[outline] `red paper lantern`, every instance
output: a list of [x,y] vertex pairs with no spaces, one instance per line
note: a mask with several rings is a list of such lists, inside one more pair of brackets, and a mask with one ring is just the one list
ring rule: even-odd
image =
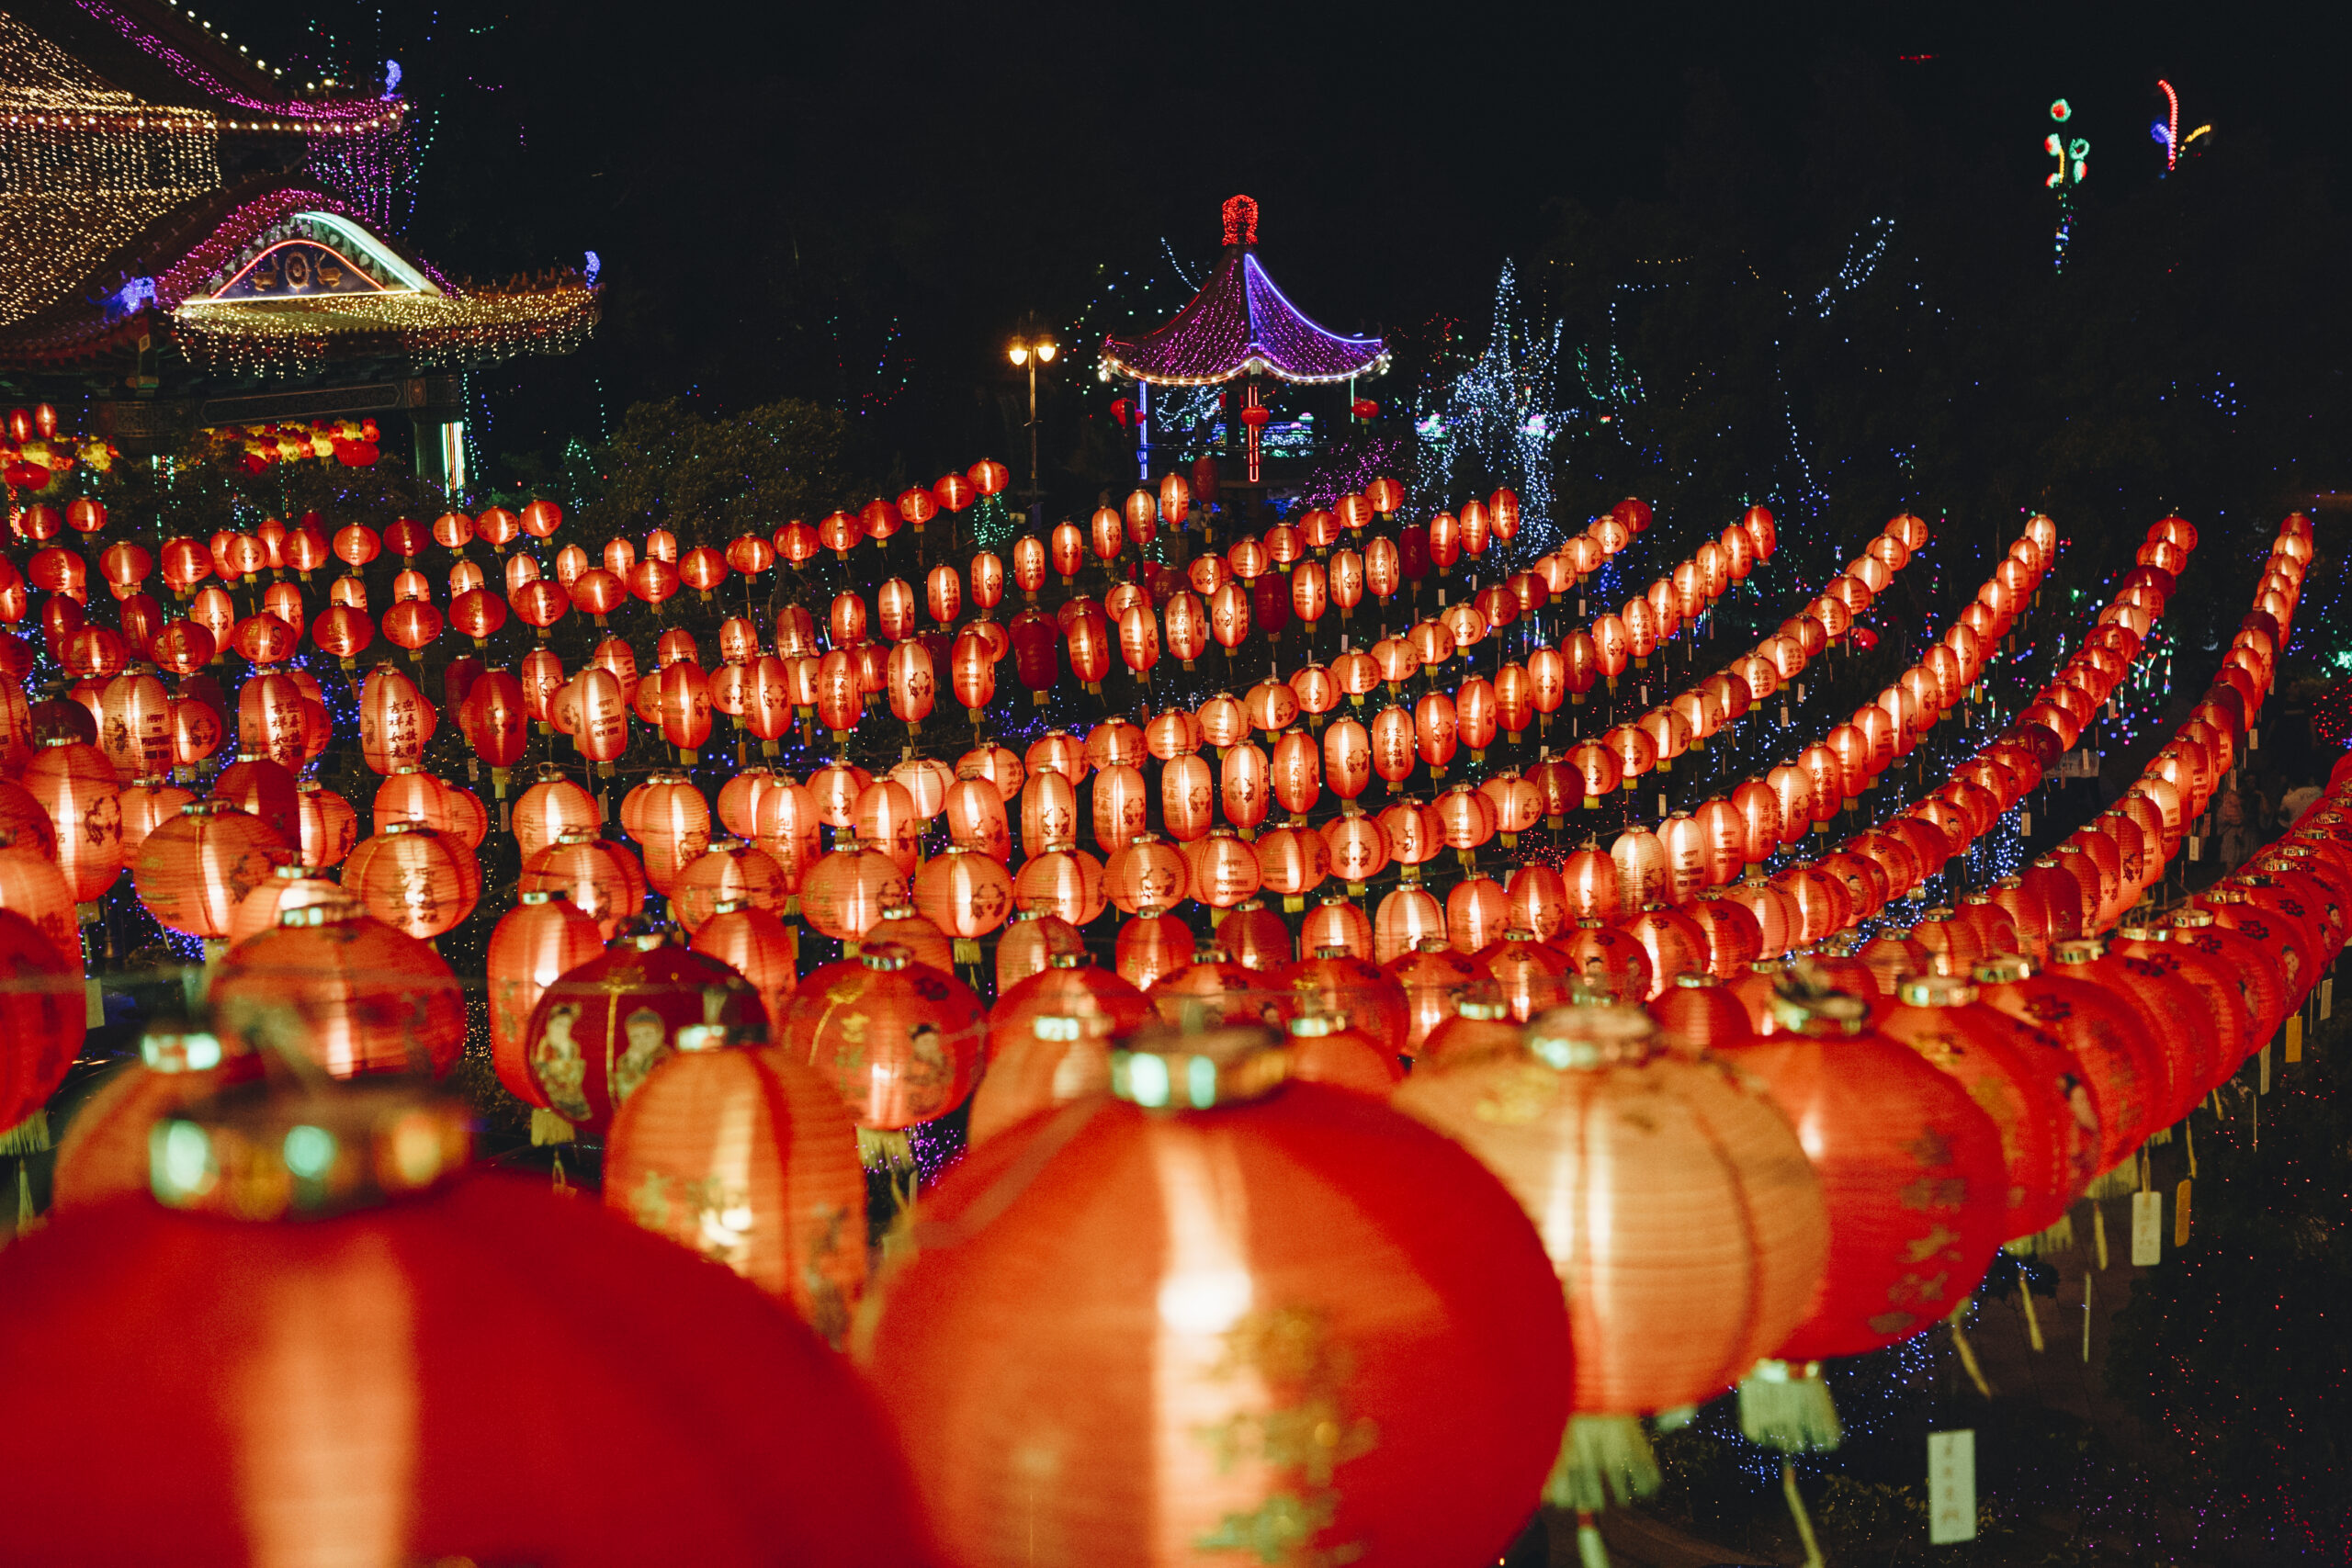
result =
[[119,790],[114,768],[98,748],[82,740],[47,739],[24,768],[20,782],[47,813],[56,829],[57,865],[76,902],[88,903],[100,897],[111,886],[124,864]]
[[592,828],[560,831],[555,840],[526,857],[518,886],[521,892],[561,890],[574,906],[598,922],[601,938],[608,942],[639,915],[647,886],[642,867],[625,846],[602,840]]
[[1916,1050],[1927,1062],[1953,1077],[1994,1122],[2007,1174],[2005,1240],[2032,1235],[2055,1224],[2094,1176],[2100,1147],[2096,1104],[2073,1055],[2056,1037],[1976,1000],[1976,987],[1966,979],[1944,976],[1910,976],[1898,982],[1895,1007],[1879,1011],[1873,1022],[1880,1032]]
[[[1822,1194],[1795,1133],[1758,1089],[1724,1063],[1667,1051],[1651,1021],[1632,1008],[1572,1008],[1546,1013],[1528,1030],[1528,1049],[1450,1061],[1446,1070],[1417,1076],[1396,1097],[1396,1107],[1459,1140],[1512,1191],[1544,1236],[1566,1297],[1576,1355],[1573,1405],[1578,1414],[1628,1416],[1709,1399],[1780,1346],[1805,1314],[1828,1257],[1830,1229]],[[1672,1318],[1673,1334],[1645,1333],[1639,1326]],[[1513,1114],[1498,1118],[1490,1108],[1508,1100]]]
[[[1518,1529],[1559,1446],[1568,1373],[1560,1292],[1524,1220],[1458,1147],[1363,1097],[1313,1083],[1272,1089],[1278,1057],[1253,1031],[1242,1053],[1196,1054],[1204,1038],[1117,1059],[1114,1077],[1133,1105],[1107,1100],[1026,1122],[982,1144],[927,1201],[926,1214],[973,1239],[925,1252],[894,1284],[866,1360],[919,1475],[934,1478],[927,1513],[952,1557],[986,1559],[1006,1521],[999,1498],[1023,1495],[1022,1536],[1050,1554],[1086,1553],[1138,1564],[1188,1559],[1203,1541],[1246,1538],[1249,1518],[1298,1518],[1286,1551],[1324,1552],[1370,1539],[1400,1562],[1468,1562],[1498,1552]],[[1203,1429],[1257,1430],[1268,1385],[1321,1404],[1329,1442],[1228,1471],[1199,1445]],[[1051,1489],[1026,1489],[1012,1467],[1026,1431],[1089,1431]],[[976,1341],[994,1347],[986,1358],[951,1352]],[[1006,1171],[1029,1174],[1005,1202]],[[1155,1114],[1171,1102],[1209,1109]],[[1148,1375],[1135,1347],[1153,1346]],[[1303,1517],[1298,1498],[1324,1499]]]
[[[279,1100],[262,1090],[168,1124],[181,1164],[159,1164],[167,1196],[107,1202],[60,1221],[17,1260],[5,1309],[9,1344],[51,1351],[0,1354],[0,1388],[59,1415],[56,1431],[79,1452],[110,1432],[153,1506],[130,1508],[59,1449],[11,1441],[6,1462],[30,1490],[15,1523],[31,1559],[266,1558],[359,1540],[392,1561],[441,1561],[511,1538],[559,1560],[742,1562],[774,1552],[825,1568],[926,1561],[893,1457],[853,1381],[816,1338],[718,1271],[585,1205],[496,1176],[453,1179],[469,1145],[462,1108],[384,1087]],[[136,1328],[141,1310],[98,1283],[109,1265],[128,1269],[171,1302],[187,1332],[214,1348],[202,1369]],[[455,1326],[479,1313],[529,1325],[566,1370],[553,1382],[530,1357],[481,1358]],[[619,1481],[580,1495],[581,1465],[637,1432],[669,1432]],[[514,1452],[515,1421],[541,1424],[561,1439]],[[753,1495],[720,1479],[740,1464],[777,1479]],[[630,1322],[651,1341],[623,1351],[608,1337],[611,1320]],[[193,1456],[165,1433],[217,1435]],[[347,1438],[363,1430],[374,1440],[356,1456]]]
[[466,1024],[463,994],[446,963],[427,944],[367,915],[356,899],[348,897],[284,911],[278,927],[237,945],[222,960],[211,987],[210,1003],[218,1024],[249,1049],[300,1052],[334,1077],[450,1070],[462,1048]]
[[1734,1064],[1761,1078],[1770,1097],[1803,1136],[1827,1209],[1830,1246],[1821,1282],[1805,1317],[1775,1352],[1781,1360],[1810,1361],[1882,1348],[1919,1332],[1946,1315],[1975,1288],[2002,1237],[2007,1186],[1997,1131],[1960,1084],[1905,1046],[1866,1029],[1863,1000],[1830,992],[1781,999],[1781,1031],[1733,1053]]
[[783,1047],[830,1078],[863,1130],[894,1133],[943,1114],[961,1102],[969,1090],[978,1062],[984,1011],[975,994],[952,976],[913,960],[905,946],[885,942],[871,943],[855,958],[820,967],[805,977],[786,1010]]

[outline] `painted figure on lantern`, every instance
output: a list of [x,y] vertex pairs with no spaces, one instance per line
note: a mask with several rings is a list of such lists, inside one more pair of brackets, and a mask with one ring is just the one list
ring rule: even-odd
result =
[[568,1005],[557,1008],[549,1014],[545,1032],[533,1051],[535,1076],[552,1104],[568,1118],[582,1122],[594,1115],[583,1093],[586,1066],[577,1042],[572,1037],[572,1028],[580,1014],[579,1007]]
[[613,1077],[613,1098],[616,1107],[627,1100],[644,1080],[671,1053],[665,1022],[660,1014],[648,1007],[633,1012],[625,1021],[624,1028],[628,1043],[615,1067]]

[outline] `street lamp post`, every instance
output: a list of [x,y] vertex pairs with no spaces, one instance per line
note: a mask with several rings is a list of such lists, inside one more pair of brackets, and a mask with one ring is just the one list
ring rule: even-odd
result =
[[1031,483],[1027,492],[1033,513],[1042,500],[1040,479],[1037,400],[1037,376],[1039,367],[1051,364],[1057,353],[1057,345],[1049,334],[1040,334],[1032,340],[1017,336],[1009,344],[1008,354],[1012,365],[1027,369],[1029,398],[1028,426],[1031,448]]

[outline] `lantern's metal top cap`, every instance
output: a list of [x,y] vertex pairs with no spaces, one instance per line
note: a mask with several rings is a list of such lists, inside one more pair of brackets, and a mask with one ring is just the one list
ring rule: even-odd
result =
[[1773,991],[1770,1008],[1775,1022],[1791,1032],[1817,1039],[1860,1034],[1867,1023],[1868,1004],[1862,998],[1837,989],[1825,972],[1807,960],[1789,964]]
[[2018,953],[1986,954],[1973,967],[1973,977],[1978,984],[2013,984],[2028,978],[2036,972],[2036,966],[2029,956]]
[[1278,1090],[1288,1075],[1289,1056],[1272,1031],[1249,1025],[1193,1031],[1166,1028],[1146,1029],[1111,1057],[1113,1095],[1150,1111],[1197,1111],[1261,1100]]
[[1559,1070],[1590,1070],[1604,1066],[1638,1065],[1657,1054],[1658,1032],[1655,1021],[1641,1008],[1613,1003],[1550,1009],[1529,1022],[1524,1038],[1531,1055]]
[[154,1197],[166,1207],[254,1222],[323,1218],[380,1204],[438,1186],[464,1169],[472,1156],[470,1120],[464,1103],[413,1080],[382,1079],[316,1088],[291,1088],[266,1081],[241,1086],[163,1117],[150,1133],[150,1179]]
[[367,910],[359,899],[345,890],[312,904],[279,909],[277,924],[279,929],[312,928],[342,924],[367,917]]
[[1976,1001],[1978,995],[1976,987],[1967,979],[1953,976],[1930,974],[1927,975],[1905,975],[1897,980],[1896,998],[1906,1006],[1930,1008],[1949,1008],[1964,1006]]
[[227,1055],[221,1039],[212,1032],[183,1024],[161,1024],[150,1028],[141,1038],[141,1057],[150,1071],[165,1074],[201,1072],[220,1066]]

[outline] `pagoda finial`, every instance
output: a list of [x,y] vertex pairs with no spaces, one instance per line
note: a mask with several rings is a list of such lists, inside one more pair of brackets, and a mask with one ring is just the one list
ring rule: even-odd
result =
[[1225,201],[1222,210],[1224,235],[1224,243],[1227,246],[1254,246],[1257,241],[1258,204],[1253,197],[1244,195],[1235,195]]

